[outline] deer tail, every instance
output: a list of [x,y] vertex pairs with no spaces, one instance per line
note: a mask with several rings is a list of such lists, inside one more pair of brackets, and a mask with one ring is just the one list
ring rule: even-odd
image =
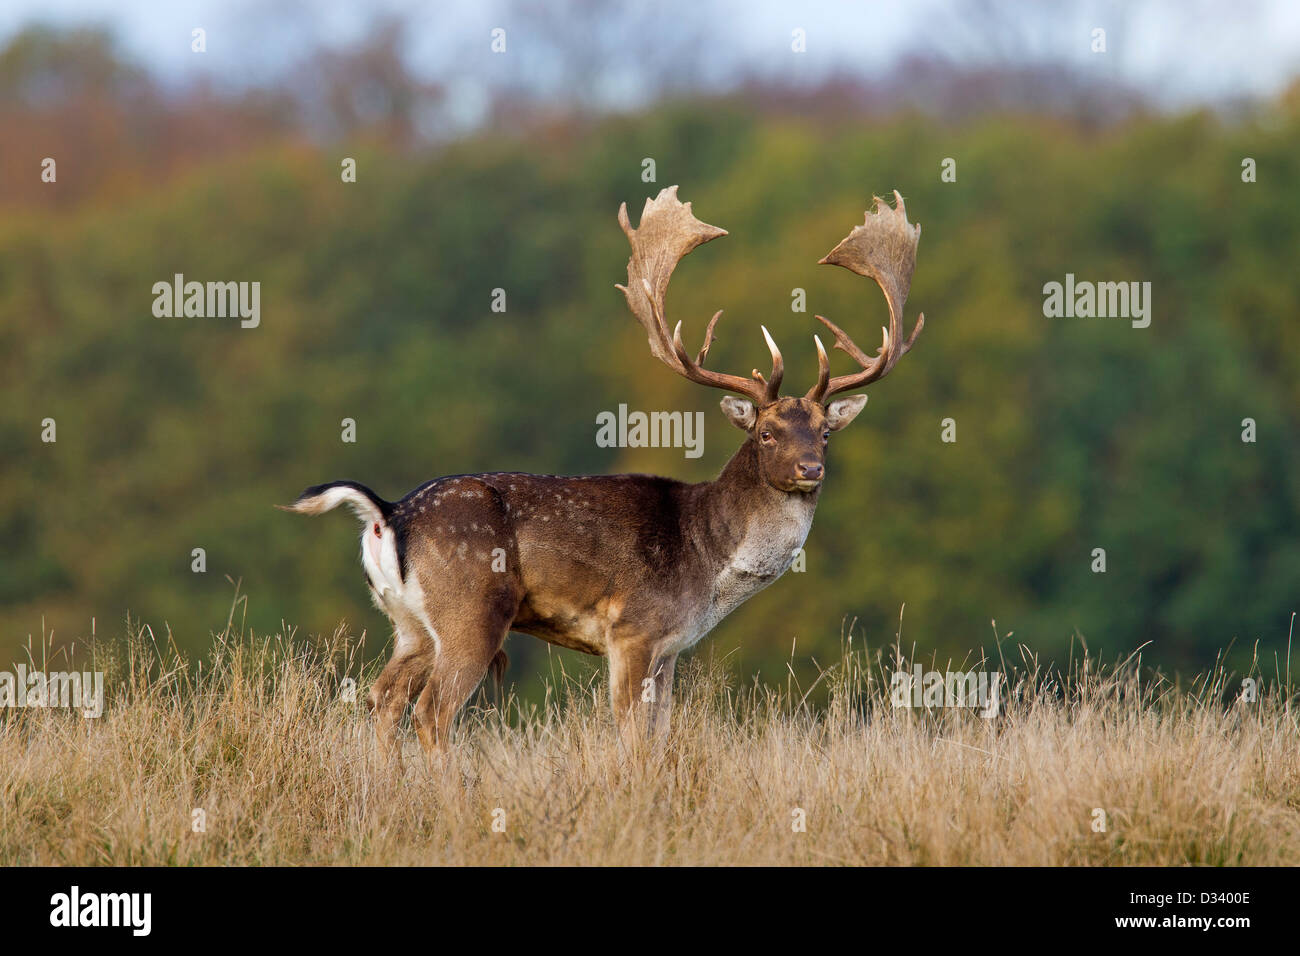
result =
[[289,506],[275,506],[283,510],[302,514],[315,515],[324,513],[344,504],[348,505],[364,523],[381,522],[386,524],[394,506],[363,485],[353,481],[334,481],[308,488]]

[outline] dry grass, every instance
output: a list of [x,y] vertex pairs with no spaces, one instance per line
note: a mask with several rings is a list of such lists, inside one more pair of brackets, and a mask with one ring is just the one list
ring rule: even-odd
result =
[[[704,652],[680,671],[672,733],[659,758],[627,761],[619,752],[602,681],[558,678],[544,707],[490,706],[482,696],[461,721],[456,755],[434,770],[413,755],[400,775],[378,764],[365,709],[339,695],[342,676],[356,673],[356,647],[338,636],[321,643],[243,636],[230,625],[200,668],[143,629],[115,647],[96,647],[94,668],[106,671],[110,693],[105,714],[97,720],[53,708],[0,712],[0,863],[20,864],[1300,864],[1300,733],[1286,693],[1269,680],[1256,703],[1223,703],[1240,681],[1218,670],[1184,688],[1143,676],[1136,661],[1101,669],[1085,658],[1062,677],[1024,656],[1008,673],[1013,692],[994,721],[957,709],[925,711],[890,706],[886,659],[846,645],[842,662],[822,674],[818,709],[802,703],[798,687],[736,689]],[[806,810],[807,832],[792,832],[792,809]],[[191,832],[195,807],[206,812],[206,833]],[[1107,812],[1107,831],[1093,832],[1094,807]],[[491,830],[496,808],[504,811],[505,833]]]

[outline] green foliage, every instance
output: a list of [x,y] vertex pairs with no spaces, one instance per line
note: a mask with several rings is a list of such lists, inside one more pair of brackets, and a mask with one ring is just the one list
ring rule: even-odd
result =
[[[200,169],[149,194],[112,198],[62,217],[10,218],[0,226],[0,457],[0,655],[7,659],[43,625],[63,639],[118,626],[127,611],[184,636],[208,633],[230,602],[229,575],[250,595],[249,624],[269,632],[283,620],[326,634],[343,618],[382,636],[387,624],[366,600],[351,517],[306,520],[271,510],[311,483],[349,476],[394,499],[430,476],[484,470],[598,473],[645,469],[698,481],[715,474],[740,441],[707,394],[654,364],[617,291],[628,252],[614,215],[670,183],[732,236],[697,252],[680,268],[669,302],[694,348],[713,309],[727,308],[710,364],[735,371],[762,364],[761,320],[784,347],[791,387],[806,387],[815,371],[812,312],[826,313],[870,345],[886,311],[868,281],[814,264],[857,222],[871,195],[898,188],[924,230],[909,311],[928,314],[917,348],[872,395],[864,415],[832,443],[828,483],[807,548],[807,572],[789,575],[725,621],[714,640],[740,649],[740,668],[780,678],[795,637],[798,655],[834,655],[844,619],[858,617],[873,644],[891,641],[904,603],[903,645],[957,658],[990,638],[989,622],[1049,657],[1063,658],[1075,633],[1114,652],[1153,640],[1147,661],[1202,667],[1230,640],[1283,650],[1300,579],[1300,276],[1292,262],[1300,237],[1300,109],[1280,104],[1257,121],[1229,126],[1207,115],[1151,119],[1089,134],[1044,118],[997,118],[957,129],[906,116],[866,129],[760,117],[734,105],[696,102],[526,140],[483,135],[425,157],[358,151],[359,182],[342,184],[333,152],[278,144]],[[640,409],[705,409],[705,457],[694,461],[671,449],[597,449],[595,414],[623,402]],[[234,320],[153,318],[151,285],[177,272],[193,279],[261,281],[262,326],[244,331]],[[1119,319],[1045,319],[1042,286],[1070,272],[1082,279],[1152,282],[1155,318],[1146,330]],[[511,655],[540,671],[542,645],[516,636]],[[809,313],[790,313],[792,288],[807,288]],[[1259,183],[1240,182],[1241,157],[1258,161]],[[642,157],[656,158],[659,184],[640,182]],[[944,156],[958,159],[958,182],[939,181]],[[40,442],[42,418],[58,420],[57,444]],[[357,444],[339,441],[342,418],[357,420]],[[207,574],[190,572],[193,547],[207,549]],[[957,443],[940,442],[940,420],[957,420]],[[1094,547],[1107,549],[1107,574],[1089,570]],[[1258,443],[1239,440],[1244,417],[1258,422]],[[489,310],[495,287],[509,296],[504,315]]]

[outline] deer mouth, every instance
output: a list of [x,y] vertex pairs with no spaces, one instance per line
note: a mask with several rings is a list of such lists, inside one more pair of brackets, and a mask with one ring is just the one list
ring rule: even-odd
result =
[[800,479],[793,482],[794,488],[800,491],[807,492],[813,491],[820,487],[823,479]]

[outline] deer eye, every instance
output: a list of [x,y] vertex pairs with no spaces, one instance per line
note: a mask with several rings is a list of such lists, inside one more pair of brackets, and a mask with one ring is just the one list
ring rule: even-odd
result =
[[824,443],[828,443],[830,435],[830,430],[824,430],[822,437]]
[[764,429],[760,434],[760,438],[762,442],[770,444],[774,442],[774,439],[771,432]]

